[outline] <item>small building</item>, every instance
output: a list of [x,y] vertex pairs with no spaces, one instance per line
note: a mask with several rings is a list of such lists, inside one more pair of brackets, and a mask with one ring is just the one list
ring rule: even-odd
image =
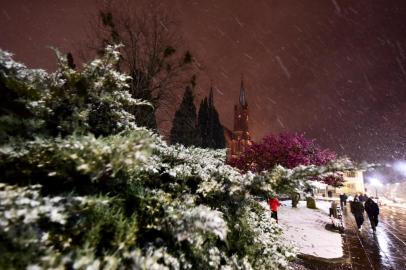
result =
[[337,197],[344,192],[348,196],[353,196],[358,193],[365,194],[365,188],[363,172],[361,169],[356,171],[348,171],[344,172],[344,186],[339,188],[334,187],[320,182],[314,184],[315,188],[314,193],[319,196],[328,197]]
[[344,173],[344,186],[340,188],[337,189],[337,192],[342,193],[353,195],[357,193],[361,193],[364,194],[365,192],[365,188],[363,172],[362,170],[357,170],[359,171],[348,171]]

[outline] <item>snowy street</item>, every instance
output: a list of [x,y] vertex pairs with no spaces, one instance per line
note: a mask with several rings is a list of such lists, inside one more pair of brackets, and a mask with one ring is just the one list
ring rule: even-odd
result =
[[346,233],[346,239],[345,237],[347,251],[351,257],[352,265],[352,269],[367,269],[366,266],[370,269],[406,269],[406,209],[397,207],[389,207],[383,206],[381,209],[380,219],[376,235],[372,234],[369,221],[366,216],[363,230],[359,233],[356,229],[355,221],[348,208],[345,213]]

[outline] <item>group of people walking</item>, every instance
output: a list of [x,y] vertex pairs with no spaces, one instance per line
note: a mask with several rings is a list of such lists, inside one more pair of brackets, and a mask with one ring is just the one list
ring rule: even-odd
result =
[[[354,216],[359,231],[361,232],[364,221],[364,212],[366,212],[370,222],[373,232],[376,232],[376,228],[378,224],[379,207],[377,203],[370,197],[365,194],[364,195],[360,194],[360,195],[357,194],[350,203],[351,212]],[[340,201],[341,207],[344,207],[348,198],[345,193],[340,196]]]
[[[352,199],[350,199],[350,206],[351,212],[354,216],[359,231],[361,232],[364,221],[364,212],[366,212],[370,222],[372,230],[375,234],[378,223],[379,206],[373,199],[365,194],[358,194]],[[281,204],[276,196],[275,196],[268,199],[268,204],[271,210],[271,217],[278,222],[278,209]],[[345,206],[346,208],[348,196],[345,193],[340,195],[340,204],[342,210]],[[333,201],[332,209],[337,209],[337,203]]]

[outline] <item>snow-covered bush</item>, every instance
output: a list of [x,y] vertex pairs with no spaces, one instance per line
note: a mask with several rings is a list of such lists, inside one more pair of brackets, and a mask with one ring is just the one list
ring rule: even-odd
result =
[[[255,177],[251,175],[242,175],[230,166],[224,164],[224,152],[199,149],[186,149],[181,146],[167,146],[158,138],[131,140],[137,133],[143,133],[141,129],[101,138],[86,136],[61,138],[48,141],[34,141],[19,150],[3,152],[3,157],[9,156],[14,161],[2,167],[11,171],[16,163],[26,172],[24,185],[30,180],[43,185],[40,191],[36,185],[37,192],[48,195],[38,201],[55,201],[68,204],[69,198],[80,197],[87,201],[106,201],[92,206],[80,204],[74,207],[57,208],[55,215],[63,216],[63,222],[55,229],[54,223],[35,223],[35,234],[30,236],[36,244],[45,233],[48,240],[45,251],[41,248],[29,250],[21,246],[14,253],[24,252],[28,257],[24,262],[46,267],[83,265],[87,267],[96,263],[98,267],[135,266],[175,269],[280,269],[285,267],[292,256],[291,249],[278,241],[281,230],[266,215],[266,210],[258,206],[248,193]],[[14,229],[28,231],[23,223],[16,223]],[[2,176],[2,181],[14,182],[14,177]],[[0,212],[9,213],[12,202]],[[213,179],[217,179],[217,186],[213,187]],[[61,241],[70,243],[61,247]],[[124,138],[131,142],[125,145]],[[24,214],[32,211],[26,208]],[[268,238],[264,238],[264,229]]]
[[[12,183],[25,184],[34,182],[46,185],[48,189],[52,187],[58,190],[64,190],[75,187],[77,189],[82,186],[86,189],[93,182],[99,185],[104,184],[113,184],[107,180],[124,181],[132,181],[135,172],[142,170],[137,164],[145,164],[152,150],[151,146],[154,136],[147,130],[138,128],[132,131],[128,131],[106,137],[97,138],[92,135],[71,135],[64,138],[59,137],[46,139],[40,138],[22,143],[9,144],[0,146],[0,177],[4,179],[11,179]],[[64,182],[64,186],[60,186],[60,182]]]
[[286,193],[297,192],[306,188],[309,182],[310,181],[316,179],[327,179],[330,177],[335,178],[341,176],[341,172],[355,170],[362,167],[359,165],[354,163],[347,158],[333,160],[323,165],[315,166],[317,165],[300,165],[291,169],[285,168],[279,165],[274,167],[272,170],[262,172],[266,183],[268,183],[271,189],[277,193]]
[[96,208],[100,205],[105,205],[109,203],[109,198],[75,196],[71,195],[57,196],[41,196],[40,191],[41,185],[33,185],[21,187],[0,183],[0,237],[2,240],[0,246],[0,267],[3,269],[14,269],[25,268],[28,264],[32,263],[33,259],[38,256],[43,260],[48,260],[48,256],[55,256],[59,249],[64,250],[68,250],[74,242],[72,235],[74,235],[72,223],[79,224],[79,220],[83,221],[74,214],[89,209]]
[[74,133],[86,134],[90,132],[97,136],[113,134],[128,128],[135,128],[135,117],[129,112],[135,106],[145,106],[149,103],[132,98],[128,90],[131,77],[117,71],[116,67],[119,60],[118,46],[107,46],[104,56],[84,65],[82,69],[76,70],[69,67],[65,56],[56,50],[59,65],[56,72],[49,74],[44,71],[27,69],[24,65],[17,63],[11,58],[11,54],[0,50],[0,84],[1,94],[0,125],[1,129],[0,138],[2,140],[19,135],[25,138],[31,138],[39,134],[46,136],[68,135]]
[[[80,71],[70,69],[63,57],[59,56],[60,69],[52,74],[30,70],[11,60],[10,55],[2,52],[0,59],[1,90],[9,107],[1,110],[0,123],[7,128],[1,131],[0,154],[0,268],[35,269],[63,268],[68,269],[285,269],[293,255],[291,248],[283,245],[279,240],[281,230],[269,217],[266,210],[253,200],[253,195],[271,193],[278,178],[264,174],[242,173],[225,163],[225,151],[188,148],[178,145],[169,146],[158,136],[143,128],[136,127],[132,118],[126,110],[126,106],[140,103],[130,98],[126,89],[127,77],[114,70],[118,55],[115,47],[108,47],[106,56],[87,65]],[[96,114],[96,121],[92,120],[91,114]],[[282,175],[295,173],[287,170]],[[18,120],[25,115],[24,123]]]

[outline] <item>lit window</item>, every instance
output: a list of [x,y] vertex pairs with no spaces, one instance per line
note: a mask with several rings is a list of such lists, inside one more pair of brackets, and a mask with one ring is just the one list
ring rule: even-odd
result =
[[355,184],[348,184],[346,185],[348,189],[355,189]]
[[356,172],[354,171],[348,171],[346,172],[345,173],[346,177],[355,178],[356,176]]

